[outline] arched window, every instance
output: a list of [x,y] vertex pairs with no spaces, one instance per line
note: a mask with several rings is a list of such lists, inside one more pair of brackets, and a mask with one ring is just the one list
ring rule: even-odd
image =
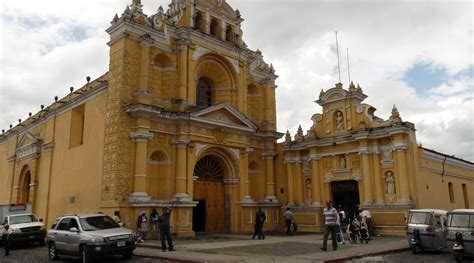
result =
[[204,25],[204,21],[202,13],[198,12],[197,12],[195,16],[194,25],[195,29],[197,29],[202,32],[203,30]]
[[200,108],[206,108],[212,105],[213,99],[213,92],[210,80],[202,78],[200,78],[198,82],[197,89],[196,88],[197,93],[196,100],[196,106]]
[[210,34],[214,36],[218,37],[219,32],[219,28],[218,21],[216,19],[212,19],[211,21],[210,28]]
[[233,43],[234,43],[234,34],[232,28],[232,26],[228,25],[226,28],[226,41]]
[[455,202],[454,195],[453,186],[452,182],[448,182],[448,187],[450,202],[453,203]]

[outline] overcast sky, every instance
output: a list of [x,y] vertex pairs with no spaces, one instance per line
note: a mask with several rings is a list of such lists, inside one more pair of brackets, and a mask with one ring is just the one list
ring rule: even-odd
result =
[[[300,123],[305,131],[312,125],[311,116],[322,111],[315,102],[321,89],[328,90],[338,81],[334,30],[338,31],[342,81],[347,89],[348,82],[346,48],[349,48],[351,79],[360,85],[368,97],[365,102],[377,108],[376,115],[384,119],[389,118],[393,103],[397,106],[403,120],[415,123],[417,130],[417,141],[425,147],[474,162],[474,65],[473,6],[472,1],[374,1],[228,0],[232,8],[242,11],[244,40],[251,49],[260,49],[268,63],[273,63],[277,76],[277,111],[278,131],[285,132],[288,128],[293,135]],[[116,12],[120,15],[131,0],[62,1],[58,0],[23,0],[19,1],[0,1],[0,129],[8,129],[10,123],[17,124],[19,118],[25,119],[29,112],[38,112],[41,104],[50,105],[55,95],[62,97],[67,94],[70,86],[79,87],[85,83],[86,75],[95,78],[108,71],[108,36],[105,31]],[[145,14],[153,15],[161,4],[165,8],[172,0],[143,0]]]

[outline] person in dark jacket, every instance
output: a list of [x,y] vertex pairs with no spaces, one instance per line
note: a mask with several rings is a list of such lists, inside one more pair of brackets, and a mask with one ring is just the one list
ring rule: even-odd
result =
[[152,229],[152,238],[155,240],[159,239],[158,238],[158,224],[159,214],[154,207],[152,210],[152,213],[150,214]]
[[163,207],[162,212],[158,219],[159,227],[160,231],[161,243],[162,251],[165,252],[166,250],[166,246],[165,239],[167,240],[168,246],[169,251],[175,251],[174,247],[173,249],[172,239],[170,231],[170,224],[171,208],[165,207]]
[[12,231],[8,224],[4,224],[4,232],[2,236],[2,239],[5,251],[5,256],[11,255],[10,254],[9,252],[10,248],[10,236],[12,233]]
[[256,211],[255,220],[255,228],[254,233],[252,239],[255,239],[255,236],[258,236],[258,239],[265,239],[265,236],[263,232],[263,225],[266,219],[266,216],[264,212],[262,211],[261,207],[259,207],[257,213]]

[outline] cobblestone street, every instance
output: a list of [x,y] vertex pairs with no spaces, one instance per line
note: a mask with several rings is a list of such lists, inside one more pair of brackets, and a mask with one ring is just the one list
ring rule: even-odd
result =
[[[16,247],[11,251],[11,255],[7,256],[4,256],[4,248],[0,246],[0,263],[42,263],[51,262],[48,257],[48,250],[47,246],[37,246],[32,244],[27,246]],[[101,260],[96,262],[102,262],[106,263],[111,262],[123,263],[134,262],[170,262],[154,259],[145,258],[139,257],[134,257],[131,259],[126,260],[119,257],[110,258]],[[61,257],[61,259],[53,262],[64,263],[77,263],[82,262],[78,259]]]

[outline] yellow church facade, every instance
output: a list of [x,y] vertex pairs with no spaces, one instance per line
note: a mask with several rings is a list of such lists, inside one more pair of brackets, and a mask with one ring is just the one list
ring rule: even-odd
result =
[[[462,208],[474,203],[473,163],[419,147],[416,141],[414,124],[403,122],[395,107],[388,121],[374,115],[375,108],[362,102],[366,97],[359,86],[350,85],[347,90],[340,84],[321,93],[317,102],[324,110],[311,118],[315,124],[305,134],[301,128],[294,137],[276,131],[275,82],[277,76],[272,66],[263,60],[262,52],[250,50],[242,39],[241,14],[222,0],[172,0],[167,11],[160,7],[153,16],[144,15],[140,1],[134,0],[120,16],[116,15],[108,28],[110,53],[109,69],[104,75],[86,84],[41,110],[0,135],[0,204],[17,203],[31,203],[35,214],[50,224],[60,214],[102,211],[111,215],[118,209],[126,226],[133,228],[139,212],[167,206],[173,208],[172,231],[181,236],[191,236],[198,232],[253,232],[254,214],[259,206],[267,213],[266,230],[282,230],[284,209],[291,206],[302,231],[319,232],[322,228],[322,205],[329,199],[350,209],[358,205],[371,209],[380,233],[402,233],[405,213],[409,208]],[[283,136],[286,142],[276,143]]]

